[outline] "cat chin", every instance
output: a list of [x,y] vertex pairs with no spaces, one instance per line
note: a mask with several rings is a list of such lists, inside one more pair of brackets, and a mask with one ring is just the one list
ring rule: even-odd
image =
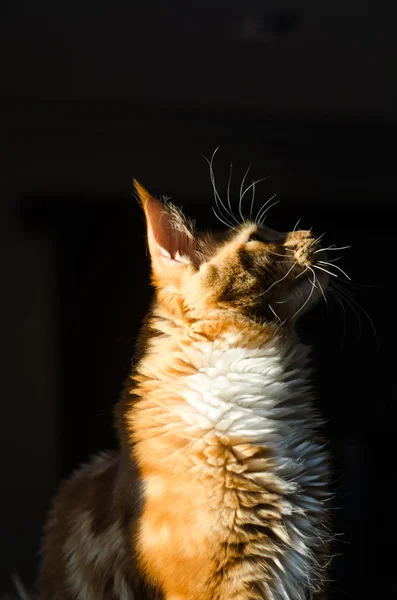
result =
[[[315,271],[315,277],[313,280],[314,274],[310,275],[305,273],[298,277],[295,281],[295,285],[292,286],[291,293],[293,294],[312,293],[312,297],[321,297],[328,287],[329,277],[326,273]],[[313,266],[311,269],[311,273],[313,273]]]
[[287,320],[292,319],[293,321],[297,320],[313,308],[313,306],[323,299],[327,286],[327,282],[319,281],[320,277],[316,281],[316,286],[312,286],[312,280],[302,277],[302,281],[298,281],[288,292],[288,313]]

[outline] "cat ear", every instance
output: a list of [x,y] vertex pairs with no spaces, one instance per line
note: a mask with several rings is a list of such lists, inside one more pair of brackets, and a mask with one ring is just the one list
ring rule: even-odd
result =
[[179,267],[183,265],[194,263],[195,247],[195,239],[192,225],[177,208],[169,204],[165,204],[154,198],[134,179],[134,186],[146,216],[148,244],[154,270],[158,270],[167,267]]

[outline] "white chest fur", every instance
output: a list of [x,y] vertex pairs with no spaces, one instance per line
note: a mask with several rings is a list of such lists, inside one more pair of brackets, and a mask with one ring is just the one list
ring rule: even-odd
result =
[[263,584],[264,597],[274,600],[305,600],[308,593],[322,578],[322,564],[316,559],[323,552],[329,536],[323,525],[325,513],[324,502],[328,497],[325,487],[327,457],[320,444],[313,440],[318,423],[312,406],[311,392],[305,362],[305,348],[298,348],[283,353],[275,342],[263,348],[236,347],[220,341],[212,344],[203,343],[187,350],[190,362],[196,367],[198,373],[185,377],[181,383],[180,394],[186,402],[186,406],[180,406],[179,415],[189,426],[230,440],[231,446],[234,439],[270,449],[274,458],[271,473],[249,473],[259,483],[272,479],[280,491],[281,527],[279,531],[281,551],[270,567],[271,581]]
[[275,343],[262,348],[230,347],[223,342],[201,344],[188,350],[189,359],[199,372],[184,378],[181,384],[181,394],[187,403],[186,412],[181,408],[181,417],[198,426],[224,435],[244,437],[247,442],[269,446],[280,446],[277,454],[282,457],[282,445],[292,450],[299,440],[299,454],[304,453],[307,429],[313,426],[313,412],[311,406],[311,392],[303,362],[296,355],[300,351],[293,351],[284,356]]

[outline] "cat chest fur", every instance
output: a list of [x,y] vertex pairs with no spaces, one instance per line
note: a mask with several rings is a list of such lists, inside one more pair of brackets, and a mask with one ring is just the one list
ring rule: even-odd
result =
[[141,448],[145,503],[140,525],[139,544],[142,562],[152,578],[160,583],[174,581],[174,589],[167,591],[169,597],[206,598],[206,592],[213,599],[303,599],[323,581],[320,554],[324,554],[327,543],[325,502],[327,498],[327,458],[321,446],[315,439],[318,422],[311,405],[311,394],[305,369],[305,350],[301,347],[281,348],[277,341],[261,347],[245,347],[232,340],[220,340],[190,344],[183,347],[184,361],[193,367],[193,373],[176,378],[167,377],[167,370],[157,372],[162,393],[156,401],[156,391],[151,392],[143,407],[151,413],[151,434]]

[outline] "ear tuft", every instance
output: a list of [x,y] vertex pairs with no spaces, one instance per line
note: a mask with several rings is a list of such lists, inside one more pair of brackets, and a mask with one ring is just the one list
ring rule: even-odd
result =
[[195,254],[196,242],[192,223],[184,216],[182,212],[170,203],[164,203],[152,197],[143,186],[134,179],[134,186],[146,216],[148,242],[153,268],[159,274],[165,266],[171,267],[185,264],[193,264],[195,260]]
[[148,191],[135,179],[133,179],[133,184],[139,200],[142,205],[143,209],[144,208],[146,203],[151,197]]

